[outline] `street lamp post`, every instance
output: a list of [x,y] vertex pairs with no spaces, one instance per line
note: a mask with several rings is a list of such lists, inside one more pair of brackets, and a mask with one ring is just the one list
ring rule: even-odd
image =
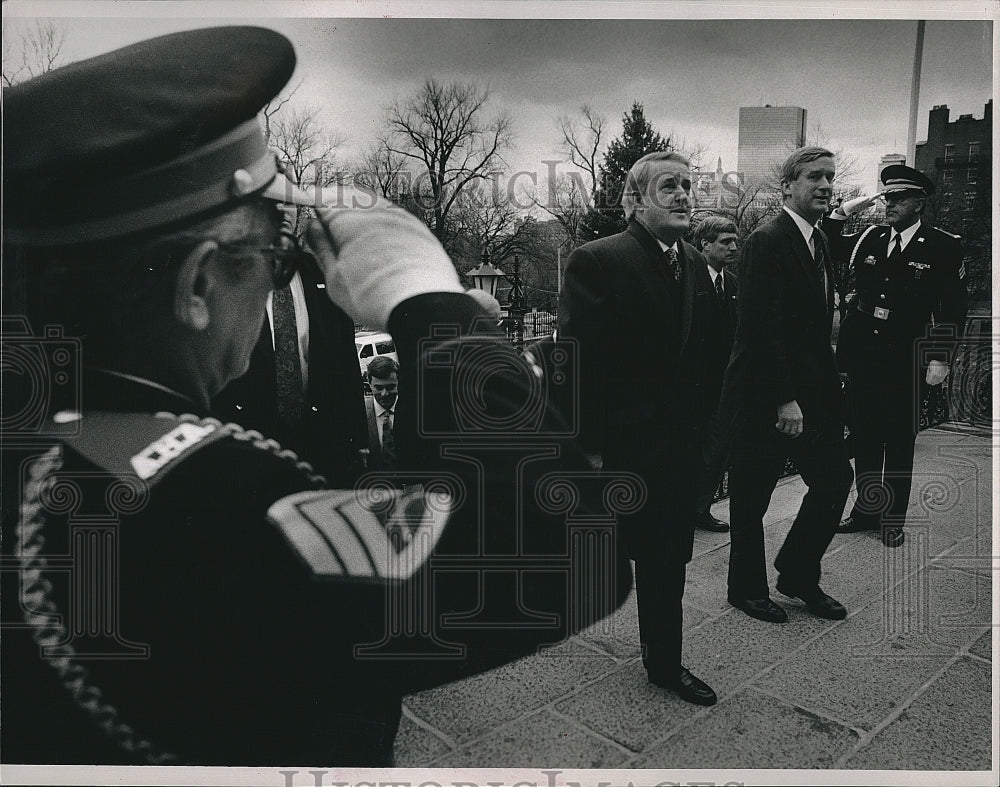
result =
[[515,349],[519,352],[523,350],[524,338],[523,334],[524,326],[523,318],[526,311],[525,302],[520,276],[520,258],[515,254],[513,262],[513,275],[509,277],[511,282],[511,287],[508,298],[508,312],[512,320],[513,336],[513,342]]
[[493,266],[489,261],[489,253],[484,251],[482,255],[482,260],[481,264],[470,270],[466,275],[472,282],[474,287],[484,291],[495,298],[497,294],[500,279],[505,277],[503,271]]

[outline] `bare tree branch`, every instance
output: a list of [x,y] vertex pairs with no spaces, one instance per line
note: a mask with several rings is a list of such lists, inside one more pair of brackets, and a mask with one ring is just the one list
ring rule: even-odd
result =
[[4,26],[2,55],[3,61],[2,78],[4,86],[11,86],[17,83],[40,75],[57,67],[65,40],[65,30],[61,25],[50,19],[34,21],[34,25],[15,37],[8,30],[8,26]]

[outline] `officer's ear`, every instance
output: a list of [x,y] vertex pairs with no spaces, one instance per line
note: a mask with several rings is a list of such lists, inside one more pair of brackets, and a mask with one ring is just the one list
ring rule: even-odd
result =
[[196,246],[187,256],[179,268],[174,289],[174,314],[179,323],[195,331],[203,331],[208,327],[210,320],[208,300],[215,285],[217,272],[211,262],[218,248],[214,241],[206,240]]

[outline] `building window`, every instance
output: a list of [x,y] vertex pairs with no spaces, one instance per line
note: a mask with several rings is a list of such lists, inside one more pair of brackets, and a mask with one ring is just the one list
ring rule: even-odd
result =
[[978,176],[977,169],[973,168],[969,168],[967,172],[966,183],[970,186],[977,185],[977,174]]
[[965,191],[965,205],[966,209],[972,209],[975,207],[976,197],[976,191]]
[[942,185],[946,187],[951,185],[953,182],[954,171],[949,169],[947,170],[943,170],[941,174],[942,176]]
[[955,151],[955,146],[952,142],[944,145],[944,158],[945,162],[950,162],[954,159]]
[[970,162],[975,162],[980,152],[980,141],[974,141],[969,143],[968,153]]

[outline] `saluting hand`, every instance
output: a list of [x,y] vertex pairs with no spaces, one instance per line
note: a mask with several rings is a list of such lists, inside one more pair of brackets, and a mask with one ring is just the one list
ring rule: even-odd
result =
[[778,430],[783,433],[794,438],[800,435],[803,430],[803,415],[796,399],[778,406],[777,411],[777,422],[775,425]]

